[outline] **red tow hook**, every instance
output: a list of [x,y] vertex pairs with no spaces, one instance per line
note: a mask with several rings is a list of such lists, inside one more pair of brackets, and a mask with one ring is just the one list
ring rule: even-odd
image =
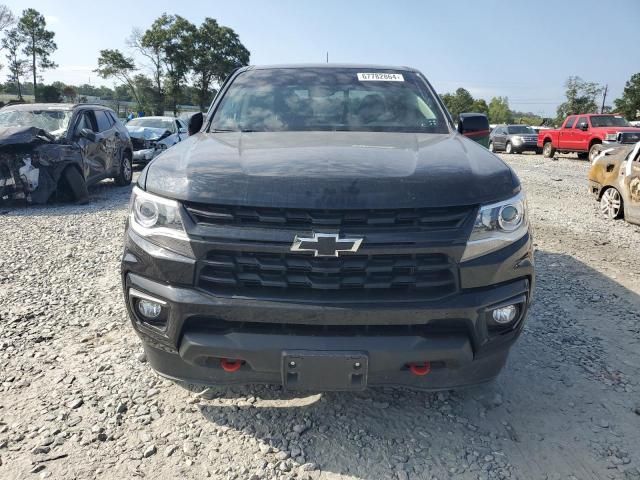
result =
[[232,373],[238,371],[241,367],[244,362],[240,360],[234,360],[223,358],[220,360],[220,364],[223,370],[226,372]]
[[424,376],[431,372],[431,365],[429,361],[426,361],[422,363],[411,363],[408,365],[409,369],[414,375],[419,376]]

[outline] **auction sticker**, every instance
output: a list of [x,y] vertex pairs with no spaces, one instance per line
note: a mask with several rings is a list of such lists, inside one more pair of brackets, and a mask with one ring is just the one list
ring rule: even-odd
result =
[[403,75],[398,73],[357,73],[357,77],[359,81],[380,81],[403,82],[404,80]]

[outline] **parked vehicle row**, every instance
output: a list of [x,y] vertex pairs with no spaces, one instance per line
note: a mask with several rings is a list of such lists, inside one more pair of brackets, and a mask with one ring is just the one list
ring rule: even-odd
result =
[[52,199],[85,202],[88,197],[88,187],[106,178],[113,178],[119,186],[131,183],[133,163],[146,163],[160,153],[188,137],[187,126],[184,120],[171,117],[144,117],[131,120],[125,127],[112,110],[103,105],[83,104],[22,104],[7,106],[0,110],[0,203],[15,200],[23,200],[29,203],[45,203]]
[[572,115],[567,117],[559,129],[546,130],[539,133],[537,141],[537,147],[542,149],[543,155],[548,158],[553,157],[556,152],[567,153],[574,152],[578,154],[579,158],[587,158],[592,162],[604,146],[625,143],[631,144],[640,141],[640,128],[631,126],[622,116],[613,114],[585,114],[583,115]]
[[34,203],[45,203],[53,197],[84,202],[88,197],[87,187],[106,178],[113,178],[119,186],[131,183],[132,173],[132,146],[127,131],[112,110],[100,105],[80,104],[22,104],[0,108],[0,202],[21,199]]

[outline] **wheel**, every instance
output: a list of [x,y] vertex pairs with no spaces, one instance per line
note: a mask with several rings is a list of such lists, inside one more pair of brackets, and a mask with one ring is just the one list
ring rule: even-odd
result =
[[82,174],[75,167],[69,167],[64,170],[61,179],[63,194],[67,193],[71,194],[72,199],[80,204],[84,204],[88,202],[89,196],[86,182]]
[[600,209],[604,216],[610,219],[617,219],[622,216],[623,208],[623,202],[620,193],[614,187],[610,187],[602,194],[600,202]]
[[598,143],[594,143],[589,150],[588,155],[588,159],[592,164],[595,158],[598,154],[599,154],[602,149],[602,145]]
[[582,160],[589,158],[589,156],[588,152],[578,152],[577,154],[579,159],[584,159]]
[[507,142],[505,148],[505,153],[508,154],[512,154],[513,152],[513,148],[511,142]]
[[543,151],[543,156],[546,158],[552,158],[554,155],[556,151],[551,142],[549,141],[545,143],[544,142]]
[[492,141],[490,141],[488,147],[489,151],[494,152],[495,152],[494,147],[494,145]]
[[129,153],[124,152],[121,159],[120,166],[118,173],[114,178],[116,185],[121,186],[125,186],[130,184],[132,179],[133,169],[132,165],[131,156]]

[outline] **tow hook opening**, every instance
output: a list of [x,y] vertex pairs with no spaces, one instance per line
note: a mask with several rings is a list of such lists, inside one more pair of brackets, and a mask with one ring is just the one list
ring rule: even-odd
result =
[[241,368],[244,363],[244,361],[236,359],[232,359],[222,358],[220,361],[221,368],[226,372],[232,373],[237,371]]
[[431,362],[426,361],[424,362],[418,362],[408,363],[408,367],[412,374],[419,376],[424,376],[431,372]]

